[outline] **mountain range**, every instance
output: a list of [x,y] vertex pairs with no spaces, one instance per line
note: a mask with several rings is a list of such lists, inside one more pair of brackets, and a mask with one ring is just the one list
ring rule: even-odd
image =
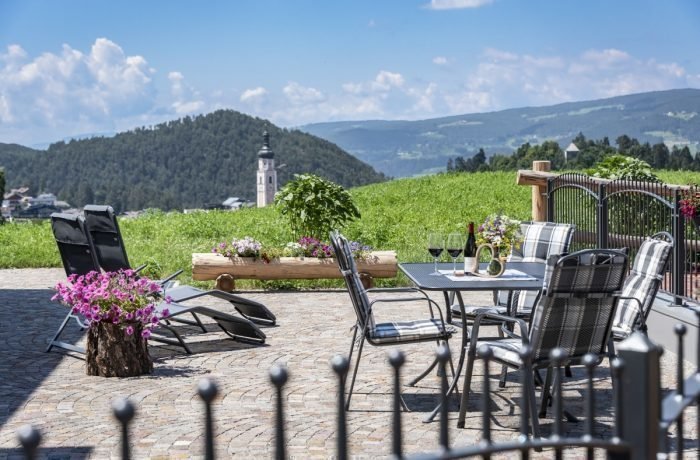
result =
[[111,136],[52,143],[47,150],[37,150],[13,144],[0,144],[0,166],[5,169],[6,189],[28,185],[32,194],[49,191],[76,207],[92,202],[110,204],[118,210],[134,210],[150,207],[169,209],[193,208],[223,202],[227,197],[234,196],[256,201],[255,186],[258,152],[263,144],[263,132],[268,131],[278,171],[278,181],[281,186],[291,179],[295,173],[315,173],[345,187],[352,187],[385,180],[385,176],[328,141],[297,130],[282,129],[264,120],[229,110],[221,110],[205,115],[184,118]]
[[582,133],[589,139],[609,138],[612,144],[618,136],[625,134],[642,142],[689,145],[694,154],[700,144],[700,89],[681,89],[628,95],[590,101],[565,103],[543,107],[526,107],[486,113],[478,113],[414,121],[352,121],[309,124],[299,129],[330,141],[389,176],[400,177],[444,170],[448,159],[458,156],[469,158],[483,148],[488,156],[495,154],[509,155],[523,143],[539,144],[546,140],[558,141],[564,149],[578,133]]

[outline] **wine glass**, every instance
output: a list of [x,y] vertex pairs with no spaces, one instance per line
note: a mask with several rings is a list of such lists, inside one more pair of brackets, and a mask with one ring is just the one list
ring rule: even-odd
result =
[[446,250],[449,255],[453,260],[453,274],[457,275],[456,266],[456,260],[462,252],[465,244],[464,236],[460,233],[450,233],[447,238],[446,246]]
[[443,233],[430,233],[428,237],[428,250],[430,254],[434,260],[434,272],[429,275],[436,276],[442,275],[440,274],[437,268],[437,261],[443,250],[445,245],[445,239]]

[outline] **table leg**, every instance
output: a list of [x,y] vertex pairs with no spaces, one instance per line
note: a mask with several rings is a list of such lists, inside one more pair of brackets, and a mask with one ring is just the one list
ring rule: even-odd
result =
[[[460,291],[453,291],[454,294],[458,301],[460,308],[460,313],[462,325],[462,337],[460,354],[458,363],[453,380],[448,388],[445,399],[446,402],[456,388],[464,363],[466,350],[469,340],[466,322],[466,316],[464,302]],[[432,421],[441,409],[441,402],[423,421],[424,423],[428,423]],[[447,291],[444,291],[446,302],[449,299]]]

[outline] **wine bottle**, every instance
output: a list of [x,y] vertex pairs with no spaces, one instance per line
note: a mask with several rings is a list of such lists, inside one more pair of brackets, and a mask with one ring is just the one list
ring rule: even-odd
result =
[[470,222],[468,226],[468,235],[466,243],[464,250],[464,268],[465,274],[474,272],[476,267],[476,241],[474,231],[474,223]]

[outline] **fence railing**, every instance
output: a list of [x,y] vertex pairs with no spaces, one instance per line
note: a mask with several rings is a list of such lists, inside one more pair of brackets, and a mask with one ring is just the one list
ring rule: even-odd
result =
[[[688,406],[700,403],[700,366],[688,377],[684,377],[683,364],[684,351],[682,338],[686,331],[683,325],[674,328],[678,341],[676,379],[678,387],[663,396],[660,383],[660,359],[662,350],[639,331],[618,346],[618,357],[611,362],[614,387],[614,428],[612,437],[606,438],[596,435],[594,428],[595,391],[593,385],[593,371],[600,358],[594,355],[587,356],[584,362],[586,368],[585,421],[584,435],[569,437],[563,432],[562,377],[561,369],[566,363],[566,356],[559,350],[554,350],[553,429],[550,437],[533,439],[529,430],[529,416],[527,404],[521,407],[519,436],[515,441],[494,442],[491,435],[490,373],[488,363],[493,353],[487,346],[478,350],[484,361],[483,390],[481,400],[483,440],[476,444],[462,446],[450,444],[448,425],[448,406],[446,398],[449,352],[446,347],[440,347],[437,352],[441,375],[442,404],[438,428],[439,449],[435,452],[403,453],[401,398],[401,369],[405,361],[404,354],[397,350],[391,351],[388,358],[393,374],[393,393],[391,455],[395,459],[456,459],[481,456],[484,460],[494,454],[519,452],[522,458],[528,458],[531,451],[552,450],[556,458],[562,458],[562,451],[573,449],[585,449],[586,458],[593,459],[595,449],[605,450],[608,460],[668,458],[669,444],[666,437],[671,426],[677,425],[676,458],[681,459],[684,453],[684,412]],[[340,460],[349,458],[347,421],[344,401],[346,376],[349,368],[347,359],[337,355],[330,363],[338,381],[336,444],[336,457]],[[284,367],[274,366],[270,372],[270,379],[275,388],[276,419],[274,440],[276,460],[287,458],[284,404],[284,388],[289,375]],[[215,458],[215,434],[212,404],[218,393],[216,385],[207,378],[199,382],[198,393],[205,406],[205,434],[202,450],[206,460]],[[121,455],[123,459],[131,459],[129,425],[136,413],[134,405],[125,398],[113,403],[113,412],[121,428]],[[40,432],[31,426],[24,426],[17,433],[27,459],[36,458],[41,440]],[[524,377],[532,373],[531,351],[525,348],[520,356],[526,364],[521,373],[522,401],[527,401],[532,390],[529,386],[530,379]],[[700,409],[696,425],[700,428]],[[700,444],[695,453],[700,458]],[[700,338],[696,346],[700,351]]]
[[533,220],[545,220],[576,224],[572,250],[591,248],[613,248],[628,247],[632,260],[643,238],[662,231],[670,233],[675,239],[673,254],[661,289],[673,294],[676,304],[682,304],[684,300],[699,300],[694,290],[700,283],[700,231],[693,222],[688,220],[681,214],[679,202],[685,191],[699,191],[697,187],[638,181],[600,179],[576,173],[557,175],[541,170],[534,170],[538,162],[533,162],[533,171],[523,170],[518,172],[517,184],[533,186]]

